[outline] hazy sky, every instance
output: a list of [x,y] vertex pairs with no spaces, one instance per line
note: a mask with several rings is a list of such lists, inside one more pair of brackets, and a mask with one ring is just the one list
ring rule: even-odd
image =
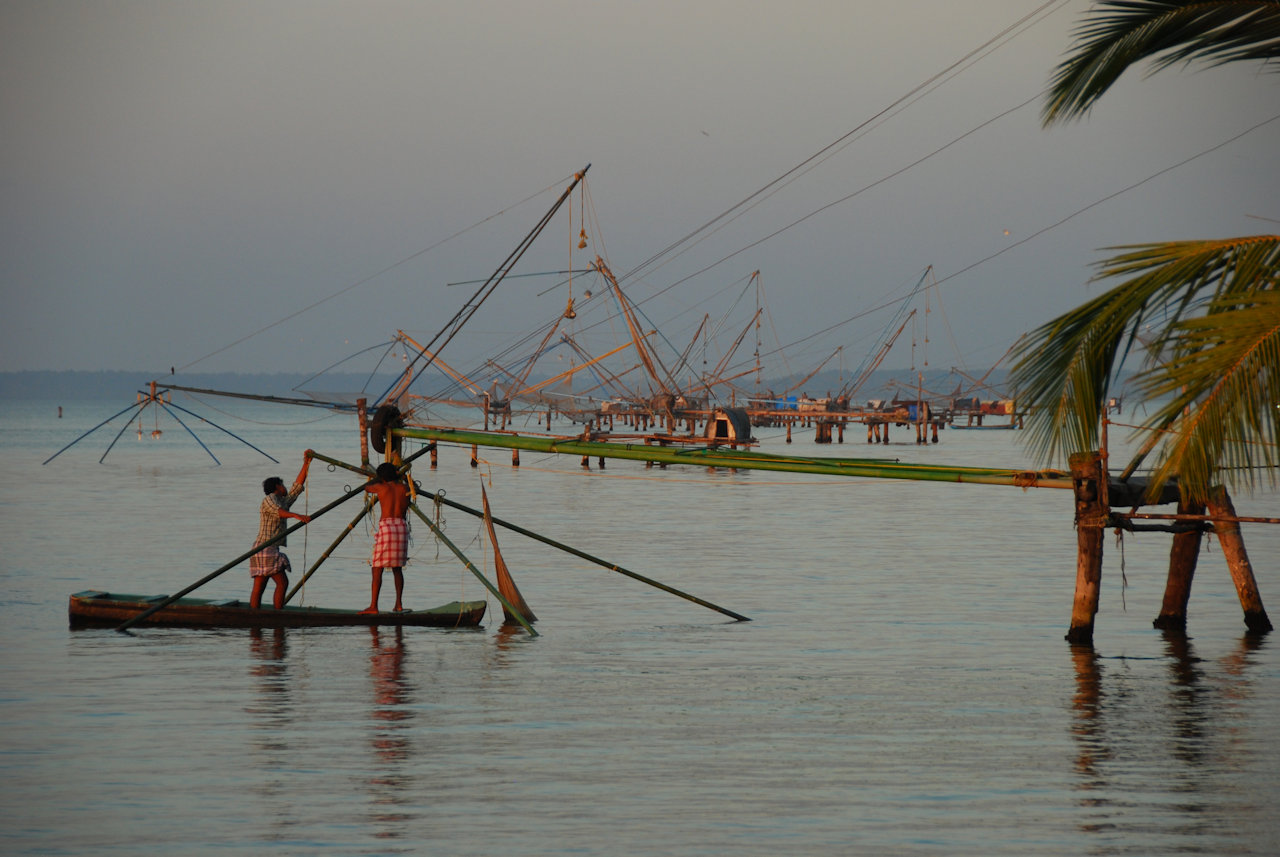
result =
[[[896,2],[343,2],[93,2],[8,0],[0,5],[0,284],[0,370],[316,371],[405,329],[429,338],[478,287],[447,284],[488,277],[541,216],[573,173],[591,162],[586,189],[553,222],[515,273],[582,268],[600,253],[617,274],[627,272],[866,122],[1040,7],[1034,0],[900,0]],[[750,273],[762,272],[765,352],[790,344],[774,368],[807,371],[843,345],[839,362],[852,367],[874,350],[894,312],[930,265],[940,285],[885,364],[989,369],[1019,334],[1097,293],[1091,272],[1106,245],[1275,232],[1280,215],[1280,120],[1110,199],[1106,198],[1280,115],[1280,79],[1253,66],[1130,73],[1084,121],[1046,131],[1039,126],[1040,93],[1088,3],[1056,3],[1005,39],[685,251],[623,283],[675,349],[686,348],[705,313],[711,318],[697,358],[714,365],[756,310]],[[510,278],[443,354],[455,366],[471,368],[558,314],[571,289],[559,276]],[[573,280],[583,338],[602,350],[619,326],[600,323],[608,306],[582,298],[600,284],[585,274]]]

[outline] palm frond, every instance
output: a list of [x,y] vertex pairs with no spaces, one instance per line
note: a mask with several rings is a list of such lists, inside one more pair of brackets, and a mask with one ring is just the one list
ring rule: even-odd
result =
[[1280,0],[1104,0],[1086,17],[1076,31],[1078,49],[1056,68],[1042,116],[1045,126],[1084,115],[1130,66],[1147,59],[1153,60],[1152,73],[1180,63],[1200,60],[1212,66],[1237,61],[1260,61],[1270,68],[1280,67]]
[[1125,338],[1134,310],[1130,295],[1117,288],[1025,335],[1015,347],[1012,382],[1020,406],[1028,412],[1026,437],[1036,458],[1056,462],[1071,452],[1098,448],[1100,409],[1108,397],[1113,377],[1111,368],[1119,362],[1116,355],[1127,345]]
[[1166,435],[1152,479],[1154,492],[1167,480],[1179,478],[1187,495],[1204,503],[1213,486],[1222,481],[1236,488],[1252,488],[1260,482],[1277,485],[1277,441],[1280,437],[1280,291],[1270,290],[1247,297],[1225,296],[1210,303],[1208,314],[1177,324],[1177,349],[1169,360],[1140,374],[1134,381],[1144,398],[1168,401],[1145,425]]
[[1139,364],[1152,368],[1168,354],[1178,352],[1180,338],[1187,334],[1179,322],[1207,313],[1217,299],[1242,303],[1249,295],[1280,287],[1280,235],[1201,241],[1187,241],[1109,248],[1123,252],[1100,263],[1097,280],[1124,276],[1128,279],[1099,296],[1025,335],[1016,347],[1012,379],[1020,405],[1029,412],[1025,437],[1033,455],[1052,465],[1074,452],[1093,450],[1099,446],[1101,413],[1112,386],[1130,356],[1143,351]]

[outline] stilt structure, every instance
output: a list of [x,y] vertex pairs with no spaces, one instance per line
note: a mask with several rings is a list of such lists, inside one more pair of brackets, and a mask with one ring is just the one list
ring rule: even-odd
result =
[[[1168,574],[1161,611],[1153,622],[1153,628],[1177,632],[1185,632],[1187,608],[1193,579],[1203,538],[1204,527],[1197,523],[1173,535]],[[1205,508],[1203,504],[1180,499],[1176,510],[1179,515],[1203,515]]]
[[1075,503],[1075,524],[1077,532],[1077,569],[1074,599],[1070,626],[1065,639],[1074,644],[1092,643],[1094,620],[1098,609],[1103,551],[1103,536],[1108,517],[1104,458],[1100,452],[1075,453],[1070,458],[1070,467]]
[[1210,495],[1208,508],[1243,610],[1246,627],[1250,633],[1266,633],[1273,629],[1262,603],[1253,570],[1244,546],[1234,505],[1224,487],[1218,486]]

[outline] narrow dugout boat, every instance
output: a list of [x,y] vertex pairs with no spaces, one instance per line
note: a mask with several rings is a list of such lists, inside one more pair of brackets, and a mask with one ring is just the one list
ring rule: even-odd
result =
[[[268,606],[253,610],[245,601],[234,599],[206,599],[185,597],[177,600],[144,619],[140,624],[151,626],[253,628],[398,625],[405,626],[456,627],[477,627],[486,611],[486,601],[453,602],[429,609],[367,614],[351,609],[288,606],[278,610]],[[113,627],[140,615],[166,599],[167,595],[149,596],[87,590],[69,596],[69,619],[71,628]]]

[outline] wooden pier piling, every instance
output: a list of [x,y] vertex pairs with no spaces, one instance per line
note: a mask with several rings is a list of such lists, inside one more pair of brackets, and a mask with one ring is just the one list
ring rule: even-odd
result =
[[359,398],[356,403],[357,407],[357,415],[360,434],[360,458],[362,467],[368,469],[369,465],[367,400],[364,398]]
[[1211,494],[1207,505],[1209,514],[1214,518],[1214,527],[1228,565],[1244,614],[1244,620],[1249,633],[1265,633],[1273,629],[1262,603],[1253,570],[1242,540],[1234,506],[1224,487],[1219,486]]
[[1065,639],[1074,644],[1092,644],[1094,623],[1099,604],[1104,532],[1109,512],[1106,495],[1106,472],[1102,453],[1096,452],[1077,453],[1070,456],[1070,466],[1075,504],[1075,523],[1077,531],[1077,572],[1071,622]]
[[[1185,632],[1189,596],[1203,538],[1203,529],[1197,528],[1175,533],[1172,542],[1167,580],[1160,613],[1153,621],[1153,627],[1163,630]],[[1180,499],[1177,508],[1177,515],[1202,515],[1206,508],[1201,504]]]

